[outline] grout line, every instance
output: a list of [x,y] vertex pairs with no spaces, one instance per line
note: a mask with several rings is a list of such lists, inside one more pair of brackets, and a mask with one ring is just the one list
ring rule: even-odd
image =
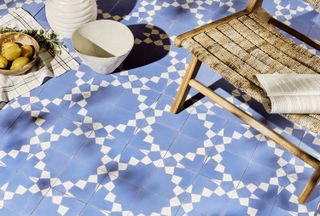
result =
[[36,18],[35,18],[41,11],[45,9],[45,5],[43,3],[43,5],[39,11],[35,14],[34,13],[33,17],[36,21]]

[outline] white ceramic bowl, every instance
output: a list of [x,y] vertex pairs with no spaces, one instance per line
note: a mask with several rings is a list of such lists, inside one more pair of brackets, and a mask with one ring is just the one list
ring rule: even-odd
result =
[[128,55],[132,49],[134,44],[134,37],[132,33],[128,27],[118,22],[110,20],[98,20],[83,25],[74,32],[71,38],[72,44],[75,49],[86,64],[94,70],[99,73],[108,74],[114,71],[125,59]]

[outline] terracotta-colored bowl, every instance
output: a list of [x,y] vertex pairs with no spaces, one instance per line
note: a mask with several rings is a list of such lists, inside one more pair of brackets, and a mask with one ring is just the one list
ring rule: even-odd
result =
[[8,42],[16,42],[25,45],[32,45],[34,49],[34,53],[32,57],[32,60],[21,69],[17,70],[12,70],[0,69],[0,74],[7,75],[15,76],[16,75],[20,75],[25,73],[32,68],[38,59],[39,55],[40,49],[38,42],[32,37],[26,34],[22,33],[12,32],[8,32],[10,33],[6,33],[0,34],[0,53],[2,52],[1,48],[1,44]]

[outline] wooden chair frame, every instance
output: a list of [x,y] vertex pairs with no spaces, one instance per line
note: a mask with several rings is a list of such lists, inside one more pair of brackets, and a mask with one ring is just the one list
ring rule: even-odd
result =
[[[298,147],[268,127],[234,105],[211,90],[195,79],[201,65],[201,62],[194,56],[192,56],[184,78],[178,91],[173,105],[170,111],[175,114],[182,108],[191,87],[195,89],[238,117],[261,133],[275,142],[314,168],[314,172],[301,193],[298,199],[299,203],[304,203],[309,197],[316,186],[320,179],[320,161],[302,149]],[[254,12],[258,14],[261,17],[265,19],[271,24],[283,30],[308,44],[313,47],[320,50],[320,42],[312,39],[275,19],[261,7],[263,0],[250,0],[246,9],[209,24],[203,26],[178,36],[176,38],[174,43],[177,47],[181,47],[183,41],[217,26],[244,15]]]

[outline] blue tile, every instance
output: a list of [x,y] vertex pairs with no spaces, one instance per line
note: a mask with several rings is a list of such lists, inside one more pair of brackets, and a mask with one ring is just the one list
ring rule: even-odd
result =
[[219,184],[207,178],[200,176],[198,176],[195,181],[192,185],[192,188],[189,197],[183,201],[186,203],[192,202],[193,210],[200,213],[204,215],[223,215],[230,201],[230,199],[226,193],[231,193],[230,191],[222,189]]
[[159,16],[166,17],[172,20],[173,21],[184,12],[182,8],[179,8],[179,2],[176,2],[176,6],[173,6],[174,1],[170,0],[166,2],[157,1],[158,5],[162,6],[163,8],[163,9],[157,12],[158,17]]
[[[143,187],[147,190],[157,194],[167,199],[175,198],[175,199],[179,200],[179,203],[183,203],[188,193],[185,192],[187,189],[193,182],[196,176],[196,174],[188,171],[181,167],[177,166],[176,162],[169,159],[163,160],[163,167],[159,167],[157,171],[154,174],[150,175]],[[161,182],[161,184],[158,183]]]
[[[248,203],[249,204],[242,205],[244,204],[241,205],[238,200],[232,200],[226,213],[225,214],[226,216],[239,215],[252,215],[265,216],[269,216],[271,212],[272,208],[272,205],[267,205],[269,204],[260,200],[250,199]],[[247,205],[249,206],[244,206]]]
[[149,110],[150,111],[151,107],[158,99],[160,95],[156,92],[151,90],[139,89],[139,93],[133,93],[132,90],[127,90],[123,91],[121,95],[119,95],[118,100],[115,105],[122,107],[121,108],[125,109],[130,112],[134,113],[143,112],[146,116]]
[[[214,90],[217,94],[226,99],[236,106],[250,115],[256,119],[257,119],[263,122],[263,121],[265,117],[266,113],[262,105],[250,97],[234,87],[234,86],[225,80],[223,79],[219,79],[219,80],[211,85],[210,88]],[[235,123],[244,123],[240,118],[220,107],[214,106],[212,107],[212,111]],[[206,102],[207,100],[202,99]]]
[[155,64],[150,64],[136,68],[132,69],[133,70],[128,71],[128,76],[130,80],[130,83],[134,86],[142,88],[147,88],[151,89],[160,93],[164,91],[167,86],[168,80],[164,74],[167,73],[167,68],[162,65],[158,63],[153,63]]
[[152,15],[152,19],[151,23],[156,26],[163,30],[170,36],[172,35],[170,31],[168,30],[172,28],[173,23],[175,23],[175,20],[170,17],[166,16],[162,16],[157,13],[153,16]]
[[318,14],[317,17],[316,17],[314,22],[316,23],[312,26],[312,27],[309,33],[309,36],[317,40],[320,40],[320,27],[319,23],[320,17]]
[[[20,116],[18,120],[7,130],[7,133],[3,135],[1,140],[0,145],[1,150],[6,154],[1,160],[6,166],[16,170],[20,168],[26,161],[29,152],[38,151],[38,147],[39,141],[35,138],[42,133],[52,125],[55,120],[56,119],[51,117],[53,116],[43,117],[47,115],[40,112],[38,116],[36,109],[29,112],[23,112]],[[37,125],[41,124],[41,128]],[[23,131],[23,133],[20,132]]]
[[116,139],[105,139],[105,136],[98,134],[97,134],[94,139],[87,142],[83,145],[82,146],[78,153],[75,155],[74,159],[88,165],[93,165],[102,170],[104,170],[109,167],[111,170],[112,165],[114,162],[115,158],[119,156],[125,147],[127,143],[119,141]]
[[49,25],[45,14],[45,10],[44,8],[38,12],[35,17],[35,18],[40,25],[44,28],[46,29],[50,29],[50,25]]
[[[192,137],[198,140],[203,141],[213,137],[216,134],[223,129],[226,122],[226,120],[214,114],[205,112],[198,112],[198,113],[190,115],[181,130],[181,133]],[[209,130],[213,132],[208,133]]]
[[64,154],[59,152],[52,149],[45,150],[41,150],[39,147],[39,151],[29,156],[27,160],[23,166],[19,169],[19,173],[20,173],[26,176],[38,177],[41,178],[43,172],[49,173],[50,177],[54,178],[58,177],[63,170],[65,166],[70,160],[70,158],[65,155]]
[[25,4],[23,7],[23,9],[27,11],[33,16],[35,16],[38,12],[44,8],[44,4],[32,3],[28,3],[30,4]]
[[15,149],[8,151],[2,151],[2,155],[3,153],[4,155],[1,159],[1,165],[12,170],[16,171],[22,167],[25,163],[27,159],[28,155],[25,153],[19,153],[21,152],[15,153],[18,151]]
[[120,17],[121,22],[128,25],[129,24],[137,24],[135,23],[139,22],[139,17],[131,17],[129,18],[125,16],[129,14],[133,11],[137,4],[137,1],[132,1],[128,2],[124,0],[120,0],[115,4],[111,7],[109,5],[109,9],[106,8],[108,7],[107,5],[111,3],[112,5],[114,2],[114,0],[107,3],[104,3],[104,5],[102,8],[104,12],[105,10],[107,14],[105,15],[110,15],[105,18],[109,18],[109,16],[116,17]]
[[172,105],[174,100],[170,97],[165,95],[162,95],[156,103],[154,108],[152,109],[148,115],[148,119],[154,117],[157,123],[159,123],[168,127],[172,129],[178,130],[182,127],[189,115],[190,109],[181,111],[177,114],[172,114],[170,111]]
[[226,151],[220,152],[216,149],[214,149],[209,156],[200,172],[200,174],[209,178],[213,180],[223,181],[226,189],[230,189],[236,187],[235,182],[240,181],[248,165],[249,161],[238,156],[232,153]]
[[98,170],[99,164],[86,164],[78,161],[72,160],[66,165],[62,172],[59,176],[59,180],[54,183],[53,189],[67,194],[80,200],[86,203],[90,199],[96,189],[105,177],[106,173]]
[[[4,189],[0,191],[0,195],[4,201],[4,207],[19,215],[30,215],[32,211],[36,208],[43,197],[49,190],[49,186],[44,184],[44,182],[33,179],[28,178],[21,175],[15,175],[7,182],[7,186],[1,185]],[[5,193],[9,193],[12,192],[14,196],[7,197],[9,195]],[[4,195],[6,197],[4,200]],[[16,207],[19,206],[19,208]]]
[[170,201],[163,198],[151,192],[144,190],[142,190],[139,194],[136,200],[133,205],[131,210],[133,213],[133,215],[143,214],[144,215],[150,215],[153,213],[161,213],[165,215],[175,215],[179,209],[179,206],[176,206],[168,208],[170,205]]
[[166,151],[172,143],[174,139],[177,134],[177,131],[157,123],[149,124],[146,122],[142,124],[141,128],[139,128],[131,140],[129,144],[136,147],[137,148],[141,149],[145,149],[153,151]]
[[167,154],[165,155],[165,159],[170,158],[173,160],[177,161],[177,163],[194,172],[198,172],[202,167],[204,164],[205,160],[209,154],[212,150],[212,146],[206,146],[206,144],[190,137],[182,134],[180,134],[175,140],[173,144],[171,145],[169,150]]
[[275,206],[272,208],[272,211],[270,215],[285,216],[289,215],[288,214],[288,211]]
[[70,112],[66,114],[68,119],[72,119],[77,126],[78,124],[81,131],[85,132],[85,135],[89,137],[99,136],[103,136],[122,144],[126,144],[130,139],[133,135],[135,131],[141,124],[144,120],[134,114],[116,106],[112,105],[106,105],[105,110],[97,109],[89,110],[88,112],[80,115],[75,114]]
[[83,134],[78,134],[79,127],[74,123],[71,121],[67,119],[61,118],[57,118],[57,120],[51,128],[51,130],[49,131],[44,132],[44,134],[40,136],[38,136],[42,143],[43,142],[49,142],[50,144],[50,148],[62,153],[70,158],[75,156],[75,155],[81,148],[85,143],[91,141]]
[[[150,17],[149,11],[152,11],[156,9],[156,4],[155,6],[154,2],[147,2],[140,0],[134,1],[129,4],[124,0],[120,0],[119,3],[119,4],[126,5],[126,7],[130,6],[131,10],[130,15],[132,15],[134,17],[139,19],[139,21],[143,20],[144,21],[148,21],[148,19],[146,19]],[[143,8],[146,10],[141,10],[141,8]]]
[[305,150],[309,153],[313,155],[315,157],[320,159],[320,144],[319,146],[320,140],[320,136],[309,132],[306,132],[300,143],[300,147]]
[[312,175],[312,168],[311,168],[298,158],[282,148],[282,147],[273,142],[269,140],[258,143],[256,150],[252,158],[252,161],[268,168],[276,170],[285,175],[289,175],[295,178],[299,178],[301,180],[306,179]]
[[[273,169],[277,169],[280,167],[279,160],[280,162],[282,156],[285,155],[290,156],[290,153],[287,154],[285,150],[280,146],[279,146],[271,140],[266,140],[268,141],[260,141],[257,145],[256,151],[255,151],[252,159],[254,162],[266,167]],[[277,153],[274,152],[278,151],[277,152]]]
[[[124,89],[122,86],[117,86],[112,84],[113,78],[110,78],[106,79],[102,79],[102,81],[106,81],[107,85],[106,87],[101,87],[96,91],[92,91],[90,97],[85,99],[87,103],[86,109],[94,111],[98,111],[99,107],[97,107],[98,105],[107,107],[108,105],[112,104],[116,104],[117,101],[122,93],[123,93]],[[89,88],[85,91],[90,91],[90,85],[88,85]],[[100,84],[98,83],[92,83],[95,84]],[[95,77],[94,82],[96,79]],[[97,81],[99,80],[98,78]]]
[[[19,106],[19,102],[15,101],[11,101],[13,102],[7,104],[5,107],[0,110],[0,134],[3,134],[18,118],[22,113],[23,112],[23,108]],[[15,108],[16,106],[17,104],[17,108]]]
[[237,192],[240,197],[248,198],[249,197],[256,197],[265,202],[267,202],[271,205],[275,201],[277,196],[281,189],[282,181],[283,183],[281,176],[283,175],[278,175],[275,169],[269,169],[258,164],[250,163],[242,177],[241,182],[237,188]]
[[256,148],[258,141],[260,137],[260,134],[252,128],[246,125],[238,125],[232,122],[233,123],[229,122],[225,125],[225,128],[218,133],[215,137],[216,138],[214,142],[215,146],[219,146],[221,151],[221,149],[223,149],[227,151],[235,154],[245,159],[249,159],[250,160]]
[[[193,27],[187,24],[189,23],[186,23],[178,21],[171,21],[171,23],[166,29],[166,31],[171,37],[172,35],[176,36],[182,34],[191,30],[192,28]],[[157,19],[159,19],[160,20],[164,18],[156,15],[155,18],[157,23]]]
[[150,175],[152,175],[157,169],[156,165],[159,163],[160,157],[156,158],[150,158],[148,153],[142,150],[139,150],[129,145],[128,145],[122,153],[115,159],[113,163],[106,164],[106,169],[109,170],[109,174],[115,176],[119,176],[123,179],[133,184],[138,187],[143,187],[148,179]]
[[[305,130],[300,128],[296,129],[294,125],[293,127],[287,127],[284,129],[279,129],[278,126],[275,130],[283,137],[288,140],[295,145],[298,146],[301,141],[302,138],[305,133]],[[280,130],[281,132],[278,131]]]
[[[156,62],[160,64],[167,68],[167,75],[169,79],[169,81],[179,81],[176,79],[182,78],[185,73],[187,66],[188,61],[191,57],[191,55],[187,50],[175,47],[176,46],[171,45],[170,48],[170,52],[165,56],[161,59]],[[170,95],[169,93],[169,96],[174,96],[175,94]],[[166,89],[165,93],[169,92]],[[170,84],[170,82],[167,83]]]
[[74,198],[54,190],[50,190],[41,201],[32,215],[38,216],[45,215],[63,215],[74,216],[79,215],[80,211],[84,208],[85,204],[79,201]]
[[0,216],[17,216],[17,214],[13,213],[13,212],[5,208],[1,208],[0,211]]
[[[40,87],[23,96],[13,100],[0,112],[0,144],[1,160],[0,187],[8,192],[15,192],[12,198],[4,202],[5,207],[0,210],[0,215],[29,215],[58,214],[57,200],[61,201],[59,211],[68,210],[65,215],[149,215],[153,213],[167,215],[287,215],[289,210],[298,215],[314,212],[319,201],[318,194],[314,193],[306,205],[298,205],[295,200],[312,172],[311,168],[279,147],[275,150],[273,144],[268,147],[263,137],[232,114],[205,98],[192,98],[197,102],[177,115],[169,112],[191,56],[189,52],[173,45],[174,36],[203,24],[226,16],[244,7],[247,0],[223,1],[198,1],[166,0],[144,1],[111,0],[98,2],[100,19],[114,19],[128,25],[136,39],[134,48],[126,61],[111,75],[99,75],[82,63],[77,71],[70,71],[57,78],[50,79]],[[317,138],[278,115],[268,115],[260,104],[245,95],[204,65],[198,75],[198,79],[253,116],[312,154],[318,155]],[[319,16],[313,11],[309,11],[304,2],[284,0],[280,2],[265,3],[264,7],[279,19],[289,21],[293,27],[308,32],[310,37],[317,37]],[[25,4],[21,0],[7,3],[1,8],[22,6],[33,14],[45,28],[49,28],[42,3]],[[64,38],[63,42],[68,49],[74,52],[69,39]],[[193,89],[189,94],[193,96],[198,93]],[[0,9],[1,14],[7,13],[7,9]],[[0,195],[4,197],[4,191],[0,189]],[[310,25],[303,27],[305,22]]]
[[196,79],[205,85],[209,86],[213,84],[221,79],[221,76],[210,68],[207,65],[203,64],[200,69],[197,75]]
[[77,95],[71,95],[72,91],[73,88],[77,90],[77,86],[76,82],[80,79],[77,76],[77,74],[83,74],[83,72],[78,72],[70,71],[56,78],[51,79],[47,81],[46,86],[43,90],[38,96],[40,100],[40,102],[34,103],[36,104],[41,103],[41,100],[49,100],[50,102],[57,101],[56,103],[50,103],[46,105],[47,109],[54,113],[59,113],[57,114],[61,115],[69,108],[70,104],[70,101]]
[[190,215],[197,216],[204,216],[204,215],[200,213],[193,210],[194,209],[189,209],[181,207],[177,213],[176,216],[186,216]]
[[101,184],[89,202],[89,205],[94,206],[102,211],[104,211],[114,215],[123,211],[128,211],[132,205],[135,200],[139,199],[138,195],[140,188],[131,184],[125,180],[115,177],[111,176],[107,176]]
[[298,214],[305,215],[309,214],[313,215],[317,209],[318,204],[320,200],[320,191],[318,190],[314,190],[310,197],[306,202],[305,204],[299,204],[298,200],[297,199],[299,195],[303,189],[306,183],[306,181],[297,181],[294,179],[290,179],[290,182],[287,182],[279,193],[275,206],[285,210],[288,211],[292,212],[294,214]]
[[1,171],[0,174],[0,184],[1,186],[7,183],[7,181],[8,183],[10,179],[15,177],[16,176],[16,172],[6,167],[1,167],[0,170]]
[[209,99],[205,97],[194,103],[194,109],[196,113],[209,112],[211,112],[222,118],[227,120],[231,124],[233,123],[238,125],[240,124],[244,124],[244,122],[239,118],[234,115],[225,109],[219,106],[215,103],[213,102]]
[[82,211],[80,215],[83,216],[104,216],[107,214],[103,213],[103,210],[100,210],[94,207],[88,205],[88,206],[85,207]]

